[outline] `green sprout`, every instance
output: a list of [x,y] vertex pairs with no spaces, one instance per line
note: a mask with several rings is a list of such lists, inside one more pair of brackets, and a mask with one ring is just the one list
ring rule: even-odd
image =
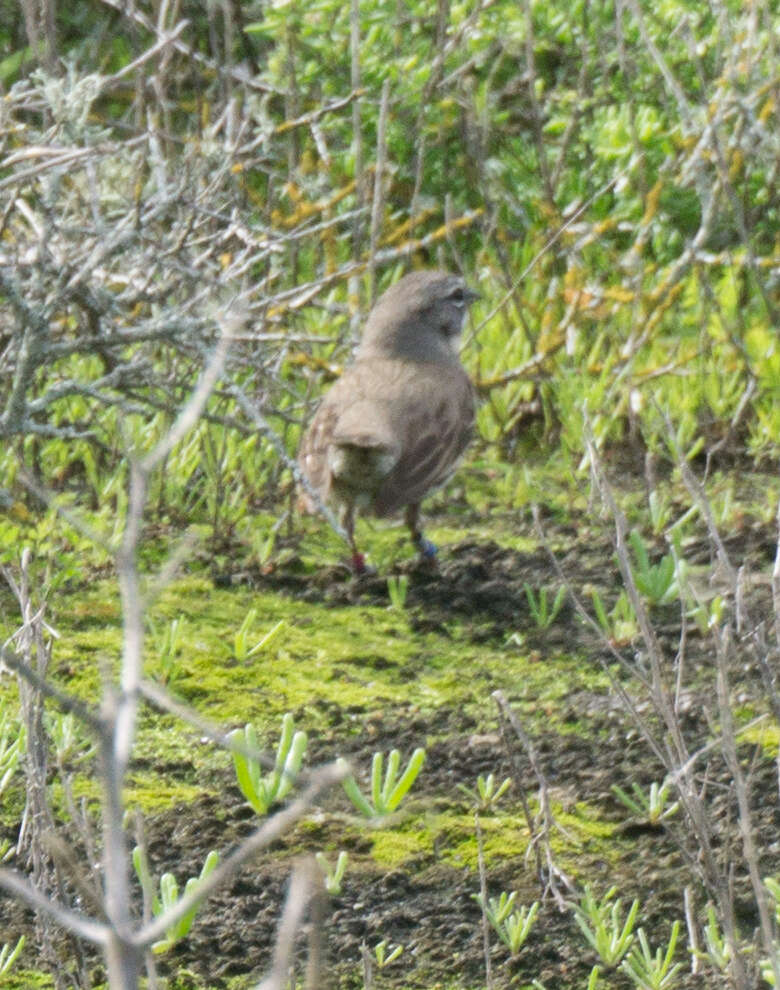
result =
[[522,906],[515,910],[516,892],[509,893],[502,891],[498,898],[490,897],[485,905],[481,894],[473,895],[484,911],[485,915],[500,939],[509,950],[513,957],[517,956],[531,931],[539,910],[539,901],[534,902],[530,907]]
[[780,925],[780,883],[776,878],[768,877],[764,879],[764,883],[774,902],[775,910],[775,919],[778,925]]
[[4,790],[15,773],[25,749],[25,731],[22,725],[12,726],[10,720],[3,716],[0,720],[0,794]]
[[469,788],[465,785],[461,784],[456,785],[473,803],[477,808],[484,811],[495,805],[512,784],[511,778],[505,778],[500,785],[496,786],[495,775],[491,772],[488,776],[478,775],[476,791]]
[[657,489],[653,489],[650,493],[648,498],[650,519],[654,534],[659,534],[664,531],[667,525],[671,520],[673,512],[673,505],[671,499],[666,495],[661,495]]
[[337,897],[341,892],[342,886],[342,882],[348,862],[348,853],[340,850],[335,867],[332,867],[324,854],[320,852],[316,853],[315,858],[323,873],[325,878],[325,886],[328,893]]
[[[773,987],[775,986],[774,968],[771,959],[763,959],[759,962],[762,977],[767,984]],[[780,966],[780,956],[777,957],[777,965]]]
[[548,629],[559,613],[566,596],[566,588],[561,585],[550,607],[548,596],[548,590],[545,586],[539,589],[538,598],[531,586],[526,581],[524,588],[530,611],[538,629]]
[[163,632],[157,638],[156,645],[161,668],[163,683],[172,684],[182,674],[182,666],[176,661],[181,650],[183,633],[185,628],[185,622],[183,618],[174,618],[164,628]]
[[[770,877],[764,878],[764,883],[774,903],[775,922],[780,926],[780,883],[777,879]],[[762,977],[766,983],[773,987],[775,986],[775,967],[771,958],[760,960],[760,965]],[[775,960],[776,965],[780,968],[780,955]]]
[[612,790],[616,797],[635,815],[652,825],[658,825],[663,821],[672,817],[679,809],[679,802],[676,801],[667,806],[667,800],[670,789],[670,783],[667,779],[662,785],[653,782],[647,795],[637,783],[632,783],[633,798],[618,785],[613,785]]
[[[343,784],[344,790],[358,811],[370,818],[382,818],[394,812],[412,786],[422,767],[426,756],[424,748],[417,748],[413,753],[403,773],[398,777],[400,762],[400,753],[396,748],[389,753],[384,781],[382,781],[383,755],[380,751],[373,755],[371,777],[371,800],[367,799],[360,790],[352,774],[345,777]],[[339,760],[341,766],[346,766],[345,761]]]
[[618,645],[630,642],[636,635],[638,631],[638,625],[635,612],[625,589],[621,590],[613,610],[608,614],[600,595],[597,589],[590,587],[590,593],[598,623],[607,639]]
[[[151,906],[153,915],[159,917],[174,906],[179,900],[179,888],[175,876],[170,873],[164,873],[160,879],[160,893],[152,896]],[[158,954],[166,952],[178,941],[189,933],[200,904],[197,904],[167,929],[165,938],[153,944],[152,951]],[[135,870],[144,890],[150,894],[154,886],[144,852],[140,846],[133,848],[132,859]],[[183,897],[194,891],[213,870],[219,862],[219,854],[215,849],[208,853],[199,877],[192,877],[187,880]]]
[[634,529],[629,536],[629,541],[633,549],[637,564],[633,571],[633,577],[637,588],[651,606],[666,604],[675,599],[679,593],[679,584],[676,578],[677,569],[674,554],[668,553],[656,564],[651,564],[642,536]]
[[[589,978],[585,990],[598,990],[599,984],[599,977],[600,971],[598,966],[594,966],[589,975]],[[546,987],[539,980],[534,979],[530,985],[533,990],[546,990]]]
[[18,940],[15,946],[11,948],[10,944],[3,944],[0,950],[0,976],[7,974],[20,954],[27,939],[23,934]]
[[278,526],[273,526],[267,534],[261,532],[254,534],[252,541],[254,555],[262,568],[270,561],[273,554],[277,538]]
[[399,610],[403,610],[406,600],[408,591],[409,581],[408,575],[403,574],[399,575],[389,575],[387,579],[387,584],[388,592],[392,608]]
[[586,939],[606,966],[615,967],[626,953],[633,942],[633,929],[639,908],[639,901],[634,899],[625,921],[622,920],[620,899],[613,901],[617,888],[612,886],[601,901],[596,900],[586,885],[580,904],[573,906],[575,920]]
[[[235,746],[232,751],[238,785],[245,798],[259,815],[264,815],[273,803],[281,801],[291,789],[299,772],[307,748],[307,734],[302,731],[295,731],[292,713],[285,713],[282,722],[282,732],[278,746],[274,769],[262,776],[260,761],[243,753]],[[256,751],[260,748],[254,726],[247,724],[244,730],[236,729],[228,735],[229,742],[242,744],[246,749]]]
[[380,970],[388,966],[402,954],[403,950],[403,946],[399,944],[394,946],[390,946],[387,941],[383,939],[374,948],[374,953],[377,965]]
[[270,644],[277,636],[285,624],[284,619],[278,622],[253,646],[249,647],[249,639],[250,631],[257,617],[257,610],[252,607],[247,614],[234,636],[234,655],[237,661],[242,663],[250,659]]
[[95,746],[80,733],[80,724],[76,719],[73,713],[44,712],[44,724],[53,745],[58,762],[62,765],[65,761],[79,762],[91,756]]
[[729,965],[732,957],[731,949],[719,926],[714,908],[710,903],[707,908],[707,924],[704,930],[704,939],[707,947],[706,952],[695,952],[698,957],[709,962],[721,972],[725,972]]
[[640,990],[669,990],[677,984],[682,963],[671,964],[680,930],[680,921],[675,921],[672,928],[669,942],[665,952],[660,946],[653,954],[643,928],[638,929],[637,934],[639,945],[634,945],[628,956],[621,964],[621,968]]
[[594,966],[590,974],[586,990],[596,990],[597,986],[598,986],[599,968],[598,966]]
[[708,605],[699,605],[692,608],[688,615],[693,618],[701,635],[704,636],[712,630],[719,627],[723,619],[725,604],[723,597],[717,594]]

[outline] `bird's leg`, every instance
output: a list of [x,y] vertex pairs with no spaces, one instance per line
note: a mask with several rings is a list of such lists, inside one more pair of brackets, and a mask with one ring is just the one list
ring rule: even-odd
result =
[[425,537],[420,526],[420,504],[409,504],[405,511],[405,522],[410,531],[412,541],[422,557],[427,560],[431,560],[435,559],[437,549],[435,545]]
[[355,503],[350,501],[342,503],[339,514],[340,518],[340,522],[346,532],[349,544],[352,554],[351,561],[351,565],[356,574],[364,574],[366,571],[365,557],[357,548],[354,536],[354,523],[355,525],[354,515]]

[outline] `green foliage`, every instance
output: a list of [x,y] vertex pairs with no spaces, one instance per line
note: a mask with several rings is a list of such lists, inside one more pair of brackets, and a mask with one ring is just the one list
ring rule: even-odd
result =
[[[531,481],[530,462],[547,457],[581,476],[586,427],[600,446],[641,446],[663,459],[707,457],[720,440],[755,459],[776,459],[780,445],[780,354],[773,317],[778,219],[774,78],[776,21],[773,5],[727,1],[717,10],[692,0],[631,4],[499,0],[479,5],[384,1],[358,4],[358,52],[352,53],[349,4],[291,0],[247,7],[248,27],[222,39],[210,13],[188,11],[188,46],[219,63],[258,67],[250,88],[209,71],[192,77],[192,57],[166,49],[171,76],[198,91],[198,115],[188,108],[186,88],[169,90],[163,112],[168,150],[137,158],[133,97],[115,89],[97,99],[96,74],[123,70],[164,28],[119,30],[100,13],[58,9],[59,56],[73,56],[61,80],[29,75],[20,6],[7,4],[0,30],[6,128],[12,146],[3,181],[12,188],[4,215],[4,260],[18,253],[41,298],[4,283],[0,307],[7,354],[30,322],[15,315],[15,298],[40,305],[55,351],[30,376],[28,430],[0,446],[0,562],[30,546],[44,591],[65,590],[110,561],[126,519],[128,464],[160,441],[198,377],[214,328],[198,337],[192,313],[176,319],[172,342],[132,336],[152,329],[205,274],[228,293],[246,285],[253,328],[231,348],[231,361],[202,421],[173,449],[150,483],[154,523],[175,530],[183,521],[209,525],[215,553],[232,554],[236,536],[251,543],[255,561],[268,566],[281,541],[273,523],[251,530],[253,512],[279,515],[292,481],[278,451],[294,452],[326,363],[329,373],[349,355],[352,305],[343,274],[369,257],[363,222],[376,157],[379,94],[390,83],[385,174],[378,176],[378,246],[398,254],[377,260],[378,289],[395,279],[406,263],[460,265],[482,284],[485,323],[464,352],[480,388],[479,438],[494,460],[491,499],[515,510],[546,491]],[[343,614],[312,636],[267,609],[262,620],[271,631],[255,639],[255,605],[245,602],[211,642],[243,664],[265,651],[263,669],[276,663],[288,675],[265,717],[309,701],[300,655],[318,663],[322,723],[343,665],[358,671],[361,650],[351,650]],[[634,576],[641,595],[653,608],[680,597],[702,636],[725,621],[725,599],[693,604],[685,587],[685,560],[676,549],[653,563],[637,530],[630,535]],[[289,793],[307,744],[286,715],[273,772],[234,749],[237,778],[243,794],[260,814]],[[151,634],[162,678],[220,706],[253,704],[247,697],[224,701],[219,689],[230,680],[209,655],[181,665],[183,619]],[[383,781],[381,752],[374,755],[370,799],[350,780],[346,790],[361,812],[376,818],[397,809],[423,763],[419,749],[403,774],[394,749]],[[134,221],[156,211],[163,186],[180,175],[192,191],[213,183],[209,204],[176,231],[190,252],[180,257],[163,236],[177,225],[176,204],[146,229]],[[634,907],[625,921],[608,893],[581,921],[615,965],[631,945]],[[478,651],[460,645],[447,664],[433,659],[421,677],[423,705],[457,688],[457,705],[472,704],[460,672]],[[635,639],[638,624],[627,593],[590,592],[604,636],[620,646]],[[641,931],[625,973],[640,986],[669,987],[677,977],[670,947],[653,955]],[[698,513],[653,490],[649,497],[652,534],[693,528]],[[657,823],[674,813],[665,788],[614,790],[632,812]],[[357,707],[409,701],[391,677],[350,687]],[[558,617],[564,593],[525,587],[532,620],[544,630]],[[67,663],[96,670],[116,644],[104,630],[77,645]],[[60,760],[84,751],[69,715],[46,721]],[[230,389],[238,382],[267,412],[278,446],[244,416]],[[480,811],[492,810],[508,786],[490,774],[465,793]],[[728,484],[711,496],[716,522],[728,528],[740,511],[734,488]],[[0,729],[0,790],[11,783],[20,752]],[[133,241],[159,243],[160,265],[138,271]],[[726,950],[712,914],[705,936],[710,958],[724,963]],[[95,244],[70,265],[91,213],[100,218]],[[72,513],[99,532],[106,548],[98,549],[59,513]],[[392,609],[403,610],[409,584],[405,576],[387,580]],[[132,233],[112,258],[110,220],[119,215]],[[55,269],[44,269],[39,244],[43,219],[54,244]],[[18,361],[2,367],[0,418],[6,408]],[[53,496],[43,509],[23,486],[25,474]],[[123,392],[114,364],[144,372]],[[481,671],[506,675],[505,659],[495,650]],[[471,207],[483,210],[478,223],[445,224]],[[228,255],[250,242],[255,252],[232,269]],[[282,681],[277,669],[263,672],[257,695]],[[249,726],[232,737],[256,750],[257,731]],[[29,168],[42,149],[58,149],[45,169]],[[393,668],[421,648],[394,645]],[[107,357],[93,345],[113,336],[120,342]],[[221,143],[228,118],[243,141]],[[360,67],[360,93],[351,93],[353,54]],[[81,155],[92,146],[101,153],[81,167]],[[285,624],[284,648],[268,650]],[[365,623],[397,622],[393,611]],[[180,268],[191,282],[172,282]]]
[[325,878],[325,886],[328,893],[337,897],[341,892],[342,888],[342,882],[348,862],[348,853],[342,850],[339,853],[335,866],[332,866],[328,860],[322,852],[316,853],[315,858],[323,873]]
[[32,572],[44,591],[51,592],[61,589],[83,577],[84,567],[87,560],[99,565],[105,562],[106,556],[92,542],[62,520],[58,515],[57,508],[67,509],[73,499],[61,497],[54,500],[54,507],[40,515],[35,516],[27,510],[22,503],[16,503],[9,518],[0,518],[0,563],[11,564],[17,562],[21,547],[29,548]]
[[670,990],[678,983],[682,967],[682,963],[672,963],[680,928],[680,921],[674,921],[666,951],[660,947],[653,953],[643,929],[639,928],[637,932],[638,945],[634,945],[626,959],[621,964],[621,970],[626,973],[639,990]]
[[51,741],[59,764],[82,762],[94,753],[94,744],[90,739],[86,738],[84,728],[72,712],[46,711],[44,715],[44,726]]
[[647,795],[637,783],[632,784],[633,797],[618,785],[612,785],[612,791],[624,805],[635,815],[653,825],[657,825],[675,815],[679,808],[679,802],[667,803],[671,786],[668,780],[661,785],[656,782],[652,783]]
[[247,725],[243,732],[237,729],[230,733],[228,738],[234,745],[232,752],[237,781],[242,794],[259,815],[264,815],[273,803],[282,801],[293,787],[305,756],[307,745],[307,734],[303,731],[294,731],[293,715],[286,713],[282,721],[282,733],[278,745],[274,769],[263,776],[260,761],[238,749],[239,744],[252,753],[259,750],[257,732],[252,725]]
[[644,542],[639,532],[633,529],[629,536],[629,540],[634,553],[636,563],[633,569],[633,577],[638,590],[651,606],[669,603],[679,596],[679,586],[676,576],[677,565],[673,553],[668,553],[656,564],[651,564]]
[[374,956],[377,966],[380,970],[384,969],[397,959],[398,959],[403,952],[403,946],[399,944],[393,946],[383,939],[374,948]]
[[591,599],[599,626],[607,639],[616,644],[621,645],[629,642],[638,634],[638,621],[629,597],[625,589],[621,589],[614,606],[608,615],[600,594],[596,588],[590,588]]
[[699,951],[697,955],[708,962],[721,972],[725,972],[729,965],[732,957],[731,949],[718,923],[714,907],[710,903],[707,907],[707,923],[704,929],[704,938],[706,946],[706,952]]
[[[764,959],[760,961],[761,975],[764,981],[770,986],[774,987],[775,983],[774,968],[770,959]],[[780,966],[780,953],[778,953],[776,957],[776,965]]]
[[409,581],[408,575],[403,574],[401,575],[389,575],[387,579],[387,584],[388,592],[392,608],[400,611],[404,608],[408,591]]
[[25,731],[23,726],[9,717],[3,710],[0,716],[0,796],[5,789],[14,775],[25,750]]
[[538,596],[528,583],[524,583],[524,588],[530,611],[538,629],[546,629],[553,623],[561,608],[566,596],[566,589],[564,585],[559,588],[551,605],[548,601],[548,590],[545,586],[539,589]]
[[575,921],[588,942],[597,953],[604,964],[611,968],[616,967],[631,946],[634,939],[633,930],[639,908],[638,900],[634,900],[624,921],[622,915],[622,899],[614,899],[617,889],[613,885],[600,901],[595,898],[587,885],[579,904],[573,905]]
[[7,975],[24,948],[26,937],[21,935],[16,943],[12,948],[7,942],[0,947],[0,977]]
[[498,898],[489,897],[485,905],[481,894],[473,895],[484,911],[491,925],[503,943],[509,950],[513,957],[517,956],[528,937],[538,914],[539,902],[534,902],[530,907],[522,906],[515,908],[516,892],[509,893],[502,891]]
[[780,926],[780,881],[772,877],[768,877],[764,879],[764,883],[774,903],[775,921]]
[[383,755],[380,751],[375,753],[372,761],[370,798],[365,798],[354,778],[350,773],[343,781],[344,790],[358,811],[368,818],[376,819],[385,817],[395,811],[414,783],[423,765],[425,758],[425,749],[417,748],[412,754],[403,773],[399,777],[400,761],[400,752],[395,749],[389,752],[384,780],[382,779],[383,765]]
[[265,649],[278,635],[284,627],[285,623],[282,619],[274,625],[254,646],[249,647],[249,637],[250,631],[257,617],[257,610],[252,607],[247,614],[234,636],[234,656],[242,664]]
[[[248,501],[255,486],[254,480],[247,471],[255,461],[254,449],[258,439],[256,435],[245,438],[224,427],[202,422],[198,430],[200,443],[198,452],[192,452],[191,469],[201,468],[204,476],[202,484],[203,506],[207,517],[210,521],[215,539],[232,530],[248,511]],[[232,481],[238,477],[246,483],[236,484]]]
[[182,649],[182,640],[186,627],[185,620],[180,617],[171,620],[164,626],[161,632],[154,632],[153,639],[160,670],[160,679],[165,684],[171,685],[180,678],[183,672],[183,667],[179,660]]
[[497,787],[495,776],[492,772],[486,776],[478,775],[476,790],[473,790],[462,784],[458,784],[458,788],[470,799],[478,810],[485,811],[494,808],[500,799],[512,784],[511,778],[505,778]]
[[[139,845],[133,848],[132,858],[135,871],[147,895],[151,897],[152,914],[157,918],[176,905],[179,899],[179,887],[174,875],[166,871],[160,878],[159,894],[153,894],[154,886],[144,851]],[[186,913],[166,931],[166,937],[152,945],[152,951],[158,954],[166,952],[178,941],[189,933],[198,910],[198,904]],[[188,878],[184,889],[183,896],[196,891],[205,878],[212,872],[219,862],[219,854],[213,849],[207,856],[199,876]]]
[[[780,926],[780,883],[776,878],[768,877],[763,880],[774,906],[774,920],[776,926]],[[771,986],[775,987],[775,967],[780,968],[780,950],[775,946],[775,955],[774,966],[771,959],[764,959],[760,960],[761,975],[765,982]],[[727,951],[728,947],[724,947],[718,939],[719,932],[715,930],[715,944],[716,950],[720,950],[720,956],[728,959]]]
[[[513,456],[526,442],[525,414],[530,404],[546,450],[555,428],[576,465],[583,451],[583,409],[599,444],[623,443],[629,422],[651,450],[668,452],[667,415],[678,446],[690,457],[706,445],[704,427],[717,436],[740,425],[752,457],[774,456],[780,431],[780,359],[767,303],[779,208],[772,181],[776,152],[770,128],[773,24],[767,5],[754,15],[731,0],[721,18],[687,0],[670,0],[651,12],[599,4],[591,9],[557,0],[525,10],[509,0],[473,8],[452,3],[434,15],[424,1],[375,0],[358,5],[358,51],[352,52],[350,9],[332,0],[296,1],[249,9],[243,35],[232,36],[233,56],[258,66],[241,127],[264,147],[263,167],[236,147],[214,198],[240,204],[247,237],[268,246],[268,281],[251,293],[252,312],[266,312],[268,283],[286,292],[367,259],[359,219],[376,152],[379,94],[390,83],[385,185],[377,219],[379,246],[409,248],[378,265],[380,288],[397,277],[418,239],[435,238],[417,254],[423,264],[443,254],[444,202],[456,218],[472,207],[484,210],[484,221],[445,230],[461,264],[480,278],[488,311],[507,296],[465,351],[485,390],[477,421],[482,440]],[[80,432],[73,438],[30,434],[0,457],[0,488],[12,489],[21,466],[102,520],[115,539],[126,510],[127,455],[147,452],[169,426],[201,368],[188,350],[191,325],[181,320],[186,348],[128,339],[120,358],[150,372],[127,396],[116,390],[98,400],[93,384],[107,378],[103,354],[71,343],[95,321],[108,333],[149,319],[145,301],[127,289],[122,253],[85,286],[93,307],[48,300],[58,350],[34,378],[32,400],[54,387],[50,401],[33,409],[38,425]],[[152,502],[161,519],[208,522],[218,540],[228,541],[262,497],[280,496],[288,480],[277,450],[294,451],[322,358],[337,365],[348,355],[346,288],[341,276],[321,286],[315,306],[270,307],[269,322],[283,319],[293,338],[282,341],[240,341],[224,388],[209,400],[206,419],[176,446],[152,481]],[[136,51],[93,12],[73,25],[73,56],[64,87],[36,76],[39,98],[58,125],[55,139],[18,112],[32,147],[56,139],[80,151],[107,136],[125,138],[127,106],[121,96],[99,101],[94,65],[126,67]],[[210,76],[203,120],[175,105],[166,124],[176,137],[161,172],[213,176],[224,106]],[[91,185],[95,211],[111,215],[135,187],[139,215],[155,194],[155,178],[127,170],[133,152],[119,145],[88,175],[77,166],[72,186]],[[234,383],[260,391],[279,444],[245,421],[229,387]],[[8,31],[0,77],[22,71],[21,22]],[[524,459],[509,456],[514,471],[502,477],[509,505],[525,502]],[[48,200],[38,178],[25,185],[23,202],[68,215],[72,203]],[[192,255],[200,262],[230,228],[204,229],[196,222]],[[208,18],[195,16],[188,26],[194,45],[207,52],[217,38]],[[12,211],[7,226],[13,244],[29,224]],[[255,270],[256,257],[229,274],[229,288]],[[0,546],[13,547],[18,528],[2,520]],[[148,274],[152,299],[170,271],[156,268]],[[351,94],[353,54],[360,67],[360,94]],[[266,563],[275,543],[268,533],[256,555]],[[707,213],[712,189],[722,190],[711,220]],[[647,43],[648,38],[663,50],[663,69]],[[155,38],[137,25],[139,45]],[[214,279],[231,263],[220,254]],[[291,341],[300,328],[308,339],[299,347]],[[661,506],[652,527],[661,532]]]

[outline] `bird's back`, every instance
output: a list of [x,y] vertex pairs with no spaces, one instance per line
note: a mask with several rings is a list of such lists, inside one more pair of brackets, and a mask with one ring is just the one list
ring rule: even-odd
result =
[[[302,470],[323,501],[338,492],[339,479],[334,477],[334,446],[346,451],[352,446],[378,452],[371,462],[384,473],[365,488],[366,502],[377,516],[389,515],[409,504],[419,503],[427,493],[445,483],[470,439],[474,415],[474,399],[472,386],[461,365],[373,357],[355,362],[326,394],[302,443],[298,458]],[[311,511],[314,507],[304,492],[303,503]]]

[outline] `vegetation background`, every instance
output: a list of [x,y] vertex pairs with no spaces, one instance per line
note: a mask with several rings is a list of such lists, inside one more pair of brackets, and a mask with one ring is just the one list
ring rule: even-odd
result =
[[[584,986],[777,986],[777,774],[780,565],[776,564],[780,430],[778,10],[772,0],[528,0],[146,3],[0,1],[0,552],[5,662],[22,677],[2,679],[3,822],[7,942],[0,977],[27,985],[138,987],[144,967],[151,985],[248,986],[271,963],[276,987],[288,981],[294,932],[307,909],[334,945],[330,966],[340,984]],[[381,577],[358,588],[334,565],[344,548],[326,523],[301,525],[294,514],[295,447],[322,388],[340,372],[376,294],[415,265],[461,270],[482,294],[463,352],[481,399],[477,440],[453,490],[433,501],[433,536],[445,549],[440,578],[418,573],[387,526],[365,536]],[[366,839],[329,790],[339,769],[305,779],[304,824],[271,816],[286,843],[252,882],[264,892],[262,936],[245,919],[239,927],[257,952],[224,941],[240,891],[235,867],[207,882],[228,891],[209,917],[220,947],[152,920],[157,873],[198,874],[211,847],[244,849],[247,825],[224,747],[197,745],[198,732],[228,747],[223,730],[252,722],[270,749],[285,712],[309,732],[315,763],[349,754],[364,771],[374,750],[428,748],[417,810]],[[284,902],[291,855],[349,848],[355,880],[329,916],[305,870]],[[626,898],[638,897],[657,958],[632,929],[607,963],[593,933],[610,913],[612,877]],[[513,888],[543,905],[526,954],[512,940],[492,895]],[[131,869],[125,810],[142,809],[134,834],[157,858],[144,885]],[[572,792],[550,796],[540,753],[555,754]],[[682,825],[659,824],[671,804],[630,791],[666,781]],[[616,829],[625,814],[610,785],[633,794],[637,846]],[[486,780],[515,774],[503,819]],[[683,919],[688,943],[664,956],[673,919]],[[153,842],[183,819],[195,823],[181,843]],[[283,906],[290,923],[273,945],[267,930]],[[646,852],[659,874],[631,875]],[[388,867],[407,879],[378,892]],[[407,945],[391,966],[382,941]],[[101,951],[75,949],[64,928]],[[457,911],[444,909],[457,875]],[[409,876],[425,874],[427,902]],[[579,943],[578,916],[594,938]]]

